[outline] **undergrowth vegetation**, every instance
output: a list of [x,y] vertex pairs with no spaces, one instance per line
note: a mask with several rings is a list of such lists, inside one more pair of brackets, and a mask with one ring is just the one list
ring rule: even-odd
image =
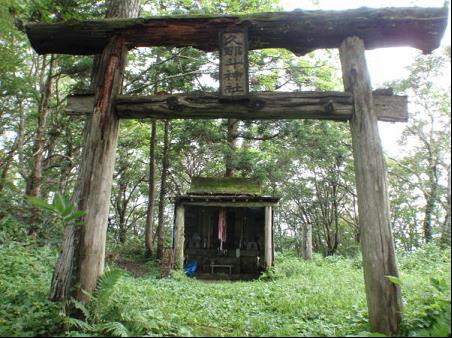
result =
[[38,336],[55,335],[61,332],[63,320],[61,304],[53,303],[47,299],[52,271],[56,258],[56,253],[46,247],[37,248],[30,244],[21,245],[13,242],[0,245],[0,269],[1,273],[0,284],[0,336]]
[[[310,263],[289,255],[278,255],[275,267],[263,275],[259,280],[249,282],[203,282],[188,278],[180,273],[174,273],[172,278],[159,279],[154,261],[143,262],[149,265],[148,274],[138,278],[114,266],[110,266],[100,281],[91,303],[87,306],[72,300],[70,306],[78,308],[86,319],[82,320],[64,315],[64,304],[55,304],[46,299],[56,253],[46,248],[9,242],[0,245],[0,266],[3,276],[0,280],[0,336],[64,335],[69,336],[93,335],[128,336],[337,336],[368,335],[367,310],[360,258],[345,258],[337,256],[326,258],[317,255]],[[404,336],[446,336],[450,334],[450,250],[443,251],[433,246],[428,246],[414,253],[399,255],[404,302],[404,317],[400,334]]]

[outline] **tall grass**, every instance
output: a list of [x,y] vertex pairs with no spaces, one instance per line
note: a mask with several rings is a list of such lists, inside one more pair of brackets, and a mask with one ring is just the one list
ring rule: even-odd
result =
[[[292,256],[277,256],[276,266],[258,280],[249,282],[204,282],[188,278],[180,273],[175,273],[172,278],[158,279],[152,273],[139,279],[114,269],[102,279],[91,304],[83,308],[87,318],[84,322],[61,315],[61,305],[50,303],[46,299],[54,257],[52,252],[44,248],[36,249],[10,244],[0,247],[0,270],[5,273],[0,280],[0,335],[50,335],[58,333],[73,336],[86,335],[141,336],[339,336],[365,334],[368,329],[366,303],[360,258],[346,258],[338,257],[324,258],[317,256],[309,263]],[[432,246],[415,253],[399,255],[405,309],[401,335],[438,334],[446,335],[450,330],[450,250],[442,251]],[[63,323],[70,329],[61,331]]]

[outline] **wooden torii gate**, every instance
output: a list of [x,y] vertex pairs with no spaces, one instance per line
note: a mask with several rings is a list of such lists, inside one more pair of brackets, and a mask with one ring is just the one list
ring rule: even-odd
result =
[[[39,54],[52,53],[83,55],[100,54],[99,75],[92,96],[70,98],[68,106],[75,113],[91,112],[90,133],[84,150],[86,154],[82,166],[83,205],[87,212],[82,233],[79,272],[80,288],[89,292],[94,290],[98,276],[103,273],[105,250],[106,228],[119,124],[119,118],[215,118],[270,119],[303,118],[350,121],[355,166],[364,272],[370,325],[372,330],[389,334],[398,332],[402,308],[400,287],[388,280],[387,276],[398,276],[391,227],[385,165],[378,129],[377,120],[398,122],[407,120],[406,98],[379,92],[373,94],[365,59],[365,49],[400,46],[412,46],[428,54],[438,47],[447,24],[448,8],[409,8],[361,9],[342,11],[302,11],[266,13],[240,16],[210,16],[166,17],[68,22],[52,24],[33,24],[25,27],[32,46]],[[152,96],[140,97],[119,95],[127,52],[130,48],[155,46],[178,47],[190,46],[206,51],[217,50],[220,33],[238,30],[247,28],[248,49],[287,48],[299,56],[320,48],[339,48],[342,67],[345,92],[257,93],[232,97],[216,94]]]

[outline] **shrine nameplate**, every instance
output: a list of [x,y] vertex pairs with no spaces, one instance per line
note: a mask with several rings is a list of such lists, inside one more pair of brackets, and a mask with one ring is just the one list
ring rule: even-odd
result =
[[220,95],[225,96],[245,96],[249,93],[248,70],[248,44],[247,29],[231,31],[224,31],[220,33]]

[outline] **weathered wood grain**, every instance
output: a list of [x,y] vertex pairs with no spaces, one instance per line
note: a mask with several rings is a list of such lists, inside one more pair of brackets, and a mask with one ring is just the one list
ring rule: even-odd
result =
[[352,140],[358,203],[360,234],[369,319],[369,323],[372,331],[383,333],[390,336],[398,332],[401,320],[402,303],[400,286],[391,282],[387,276],[399,277],[394,248],[390,218],[389,198],[387,187],[386,168],[378,128],[376,109],[373,103],[373,97],[365,57],[365,50],[363,41],[355,36],[345,39],[340,49],[340,55],[345,89],[353,93],[354,106],[355,112],[350,122],[351,126]]
[[113,36],[120,35],[125,39],[129,48],[155,46],[178,47],[190,46],[207,51],[218,50],[218,35],[221,30],[248,27],[249,49],[276,48],[285,48],[301,56],[313,50],[324,48],[338,48],[345,38],[352,35],[359,36],[364,42],[366,49],[371,49],[383,47],[410,46],[421,50],[426,54],[438,48],[448,22],[448,8],[420,8],[416,7],[371,9],[363,7],[344,11],[309,11],[297,10],[290,12],[278,12],[236,16],[182,16],[129,19],[75,21],[51,24],[30,24],[26,26],[26,31],[32,46],[39,54],[52,53],[87,55],[100,53]]
[[273,224],[272,207],[270,206],[265,206],[265,242],[264,252],[265,268],[270,268],[273,264]]
[[175,270],[182,270],[184,266],[184,252],[185,238],[184,234],[185,230],[185,209],[183,205],[179,204],[174,208],[176,208],[175,213],[175,224],[174,245],[174,249],[175,255],[174,266]]
[[77,298],[85,302],[90,302],[89,293],[93,292],[96,286],[97,280],[104,270],[106,234],[107,230],[109,208],[119,124],[119,120],[112,110],[112,104],[113,98],[120,90],[127,54],[123,39],[115,37],[105,49],[100,59],[94,108],[91,117],[89,134],[86,142],[81,167],[82,174],[79,207],[87,212],[83,219],[84,223],[81,228],[78,276],[79,283],[77,293]]
[[[225,98],[215,94],[147,96],[118,96],[114,104],[116,113],[119,118],[130,118],[141,119],[145,118],[168,119],[203,119],[226,118],[249,119],[325,119],[339,121],[346,121],[350,119],[353,113],[352,97],[350,93],[338,92],[307,92],[287,93],[276,92],[272,93],[264,93],[252,94],[247,98]],[[408,121],[407,96],[374,95],[375,108],[379,120],[391,122],[404,122]],[[75,115],[92,112],[93,97],[85,95],[68,96],[67,110],[69,114]]]

